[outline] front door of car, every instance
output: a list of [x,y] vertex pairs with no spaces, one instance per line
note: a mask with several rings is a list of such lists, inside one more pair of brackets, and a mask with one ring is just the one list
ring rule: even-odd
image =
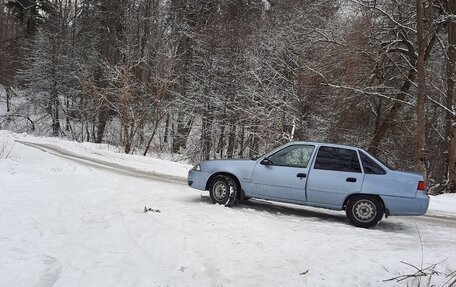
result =
[[260,162],[258,162],[253,171],[252,177],[253,189],[253,194],[261,197],[275,199],[280,199],[293,202],[304,202],[306,198],[305,190],[309,168],[308,166],[314,152],[315,147],[311,145],[290,145],[276,152]]
[[310,174],[307,184],[307,202],[329,207],[338,207],[342,206],[344,200],[348,194],[360,192],[364,178],[360,165],[358,154],[356,150],[341,148],[323,146],[319,148],[316,159]]

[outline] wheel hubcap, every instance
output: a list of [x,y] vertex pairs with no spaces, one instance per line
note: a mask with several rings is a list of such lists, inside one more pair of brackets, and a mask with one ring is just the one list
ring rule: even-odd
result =
[[216,182],[214,186],[214,191],[213,193],[215,198],[219,201],[223,200],[225,197],[227,193],[227,189],[226,185],[222,182]]
[[370,221],[376,216],[377,212],[375,205],[372,201],[365,199],[357,201],[353,207],[353,214],[355,215],[356,219],[362,222],[368,222]]

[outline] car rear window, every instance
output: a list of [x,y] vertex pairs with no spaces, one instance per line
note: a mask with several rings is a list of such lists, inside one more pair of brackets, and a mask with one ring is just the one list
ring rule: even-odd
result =
[[363,165],[364,171],[367,174],[386,174],[386,171],[372,159],[367,155],[364,152],[360,151],[360,157]]
[[348,149],[322,146],[320,147],[314,167],[315,169],[328,170],[351,172],[361,173],[361,169],[358,157],[356,151]]

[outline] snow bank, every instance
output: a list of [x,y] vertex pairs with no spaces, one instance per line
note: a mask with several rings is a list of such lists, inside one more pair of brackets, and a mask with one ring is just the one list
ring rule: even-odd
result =
[[122,152],[119,148],[105,144],[98,144],[86,142],[80,143],[73,141],[69,141],[64,139],[47,137],[37,137],[25,134],[15,134],[8,131],[0,131],[0,137],[10,136],[17,140],[35,143],[41,143],[53,145],[85,156],[110,162],[143,170],[149,172],[181,177],[186,177],[188,172],[192,165],[165,160],[137,155],[128,155]]
[[449,215],[456,216],[456,194],[441,194],[443,195],[431,196],[429,210],[430,213],[440,214],[445,215],[445,214]]

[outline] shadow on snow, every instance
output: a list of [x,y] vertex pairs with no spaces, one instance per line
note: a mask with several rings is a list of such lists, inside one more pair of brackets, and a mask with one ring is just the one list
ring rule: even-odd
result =
[[[310,218],[324,221],[341,223],[352,227],[348,221],[347,217],[341,211],[331,211],[323,209],[315,211],[308,208],[308,207],[297,205],[286,205],[279,203],[276,204],[271,202],[260,200],[253,199],[240,202],[230,208],[246,212],[255,211],[270,213],[269,214],[278,216],[282,215],[299,217],[304,218]],[[405,232],[407,233],[414,230],[415,226],[404,223],[388,221],[388,219],[383,219],[376,227],[368,229],[371,230],[390,232]],[[199,197],[193,197],[187,201],[191,202],[198,202],[212,205],[212,203],[209,196],[202,195]]]

